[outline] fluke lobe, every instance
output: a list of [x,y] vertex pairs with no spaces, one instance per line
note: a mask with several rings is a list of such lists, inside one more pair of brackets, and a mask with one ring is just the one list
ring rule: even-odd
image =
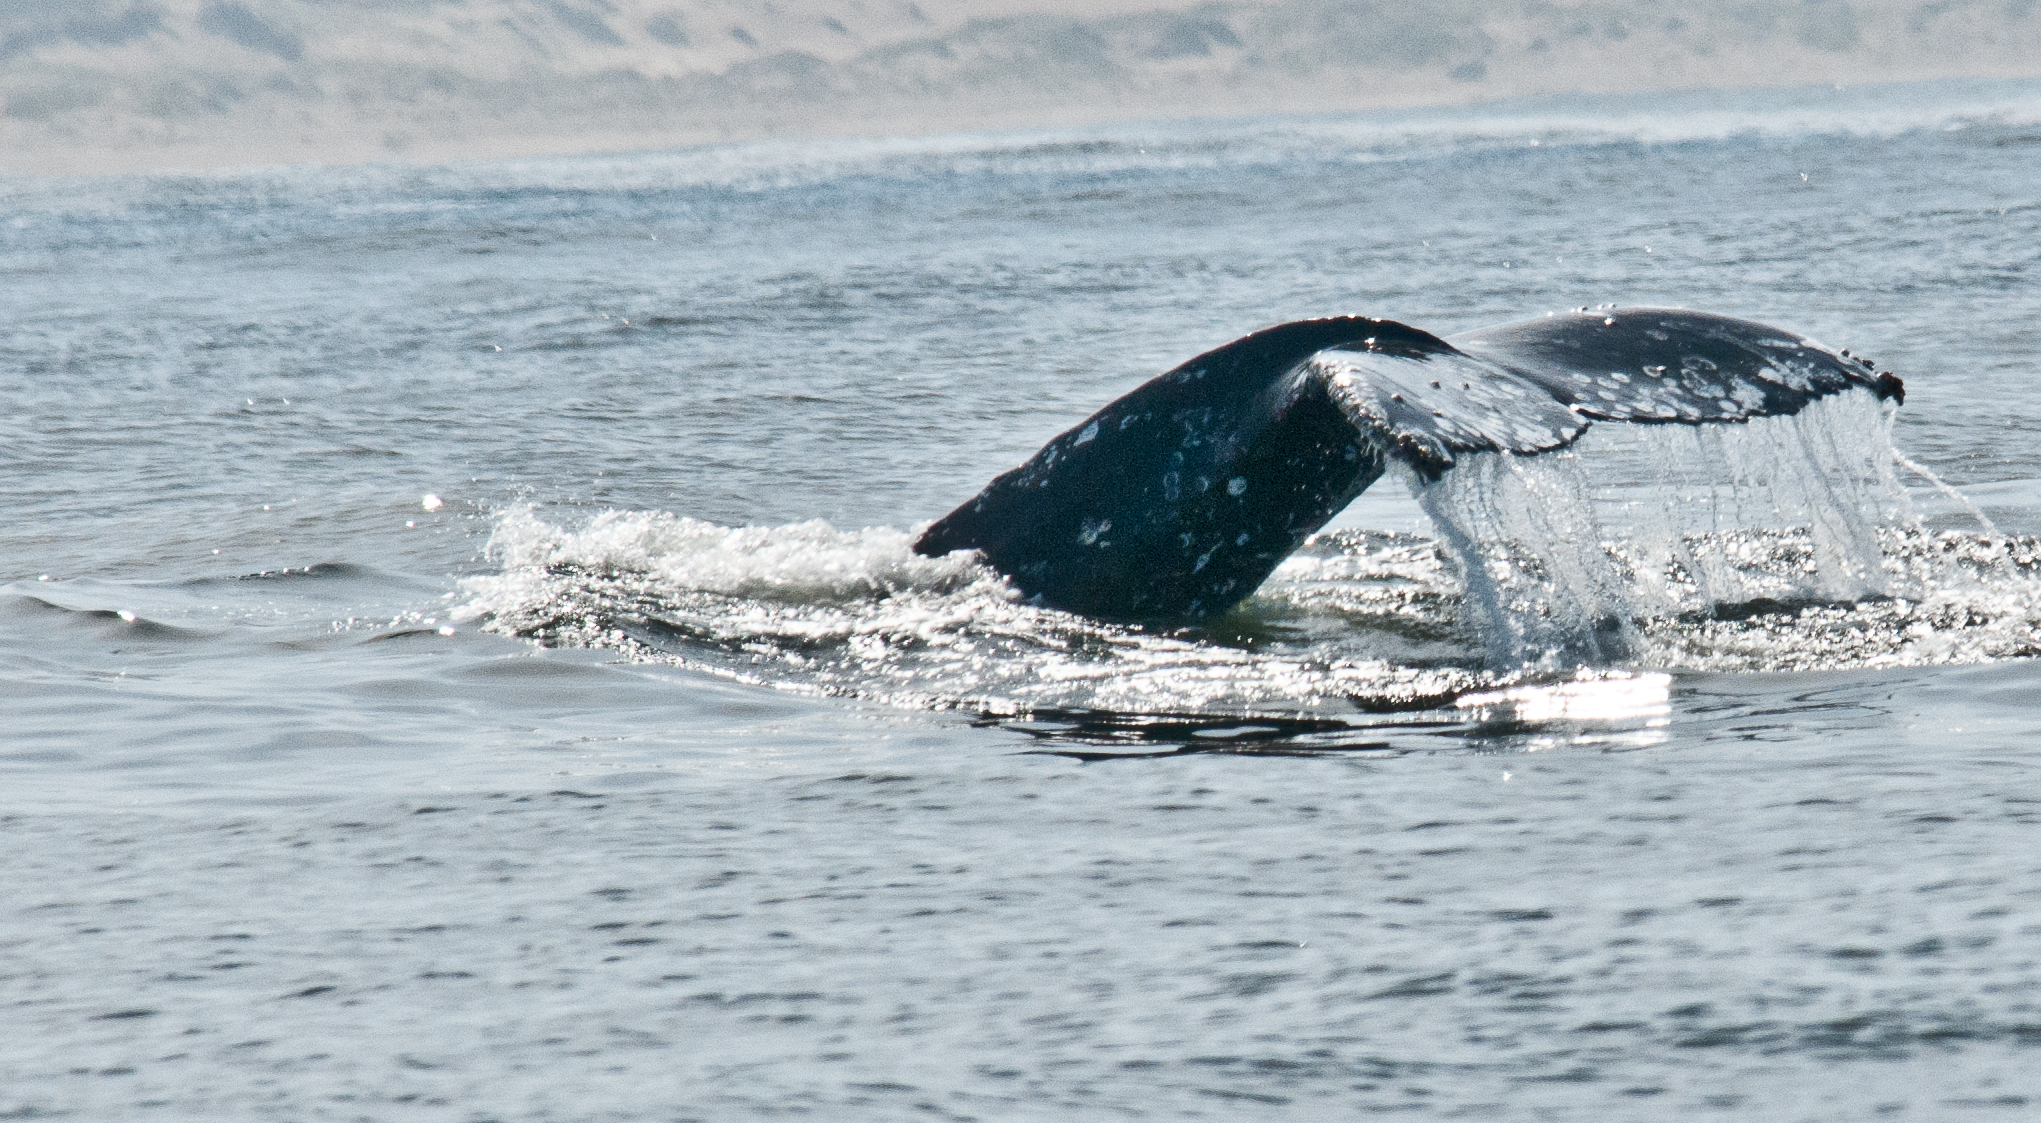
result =
[[913,548],[925,556],[975,549],[1034,603],[1107,619],[1182,621],[1218,616],[1252,593],[1280,562],[1399,460],[1427,480],[1437,480],[1468,452],[1535,454],[1569,446],[1595,420],[1653,424],[1733,423],[1795,413],[1819,398],[1858,388],[1899,403],[1905,392],[1900,378],[1787,331],[1744,320],[1680,309],[1577,310],[1445,339],[1395,321],[1356,317],[1307,320],[1272,326],[1195,357],[1104,407],[926,529]]

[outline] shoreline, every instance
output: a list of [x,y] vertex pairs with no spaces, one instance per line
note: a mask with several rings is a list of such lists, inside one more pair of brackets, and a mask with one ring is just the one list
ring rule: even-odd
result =
[[1060,0],[965,0],[931,17],[915,6],[829,1],[612,0],[599,11],[555,4],[550,15],[503,0],[480,0],[455,14],[429,9],[338,16],[324,6],[281,0],[256,17],[247,7],[174,0],[142,17],[0,16],[0,175],[111,175],[278,165],[426,164],[622,152],[737,142],[1081,128],[1128,122],[1459,107],[1532,98],[2041,78],[2041,9],[1954,10],[1927,18],[1903,4],[1875,0],[1766,14],[1701,3],[1675,17],[1621,4],[1532,11],[1493,0],[1451,0],[1416,14],[1306,0],[1193,4],[1139,0],[1090,9]]
[[[938,118],[915,130],[838,128],[785,133],[696,130],[650,134],[598,133],[569,137],[491,136],[389,149],[368,139],[337,154],[329,147],[310,160],[300,148],[201,141],[149,149],[151,159],[135,160],[133,151],[60,150],[29,168],[0,155],[0,182],[152,176],[204,176],[289,168],[427,168],[446,165],[634,156],[782,144],[790,147],[899,144],[912,149],[929,140],[970,139],[995,149],[1010,143],[1056,143],[1057,133],[1094,138],[1114,132],[1151,135],[1150,143],[1167,143],[1166,135],[1192,127],[1245,128],[1259,123],[1307,125],[1349,121],[1391,126],[1405,116],[1474,115],[1490,109],[1494,125],[1561,133],[1584,128],[1623,134],[1643,119],[1715,115],[1726,132],[1761,130],[1769,117],[1810,111],[1812,98],[1832,92],[1840,103],[1829,108],[1842,129],[1880,132],[1925,127],[1969,116],[2030,115],[2041,122],[2041,78],[1959,78],[1843,84],[1801,83],[1766,86],[1668,88],[1610,93],[1566,91],[1447,101],[1179,114],[1063,114],[1049,121],[1023,114]],[[1646,98],[1635,119],[1611,111],[1617,98]],[[1675,102],[1689,102],[1685,111],[1667,109]]]

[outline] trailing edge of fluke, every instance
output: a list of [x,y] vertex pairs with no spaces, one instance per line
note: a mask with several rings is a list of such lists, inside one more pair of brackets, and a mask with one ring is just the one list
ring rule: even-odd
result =
[[1252,593],[1279,563],[1399,460],[1427,480],[1436,480],[1464,454],[1492,452],[1529,455],[1569,446],[1595,419],[1650,424],[1732,423],[1796,413],[1815,400],[1855,388],[1903,402],[1903,382],[1865,361],[1764,324],[1679,309],[1612,308],[1575,311],[1444,339],[1394,321],[1342,316],[1280,324],[1201,354],[1102,408],[926,529],[913,548],[926,556],[976,549],[1035,603],[1107,619],[1183,621],[1218,616]]

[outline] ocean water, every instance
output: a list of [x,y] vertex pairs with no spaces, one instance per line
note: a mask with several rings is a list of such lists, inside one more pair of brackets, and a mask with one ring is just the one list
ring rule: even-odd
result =
[[[0,669],[0,1117],[420,1120],[1286,1118],[1727,1119],[2026,1118],[2041,1105],[2041,502],[2041,85],[1942,84],[1530,102],[1389,114],[1130,125],[1066,132],[749,145],[570,159],[0,182]],[[1196,352],[1280,320],[1358,312],[1452,332],[1595,303],[1685,306],[1762,320],[1868,355],[1908,379],[1903,409],[1852,399],[1722,432],[1599,426],[1570,454],[1465,464],[1435,490],[1385,478],[1233,615],[1194,631],[1108,626],[1027,606],[969,557],[916,558],[912,534],[1100,404]],[[1564,639],[1589,619],[1618,619],[1623,653],[1582,663]]]

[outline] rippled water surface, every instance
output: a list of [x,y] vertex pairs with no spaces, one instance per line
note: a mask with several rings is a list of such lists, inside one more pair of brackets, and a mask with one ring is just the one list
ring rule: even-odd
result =
[[[0,1118],[463,1119],[1327,1118],[1383,1110],[1436,1118],[2020,1119],[2041,1106],[2041,672],[2041,390],[2041,90],[1938,86],[1530,104],[1367,117],[1121,127],[1090,132],[759,146],[522,163],[0,183],[0,470],[10,501],[0,548],[0,1006]],[[915,557],[913,533],[1100,404],[1192,354],[1276,321],[1358,311],[1452,332],[1600,302],[1677,305],[1760,319],[1868,354],[1908,379],[1903,409],[1854,400],[1717,434],[1601,426],[1567,455],[1465,465],[1438,491],[1384,479],[1232,615],[1191,630],[1102,624],[1027,605],[969,557]],[[1578,664],[1555,637],[1580,620],[1608,620],[1624,655]],[[1438,521],[1485,542],[1476,588]]]

